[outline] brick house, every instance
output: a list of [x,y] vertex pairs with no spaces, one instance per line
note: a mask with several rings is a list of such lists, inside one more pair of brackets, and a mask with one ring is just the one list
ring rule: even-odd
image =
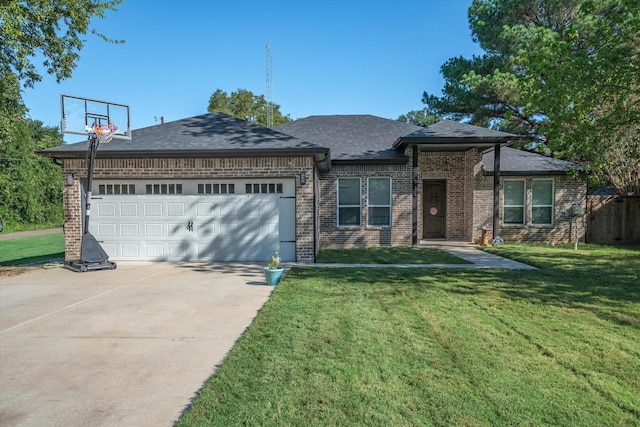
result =
[[[132,131],[132,141],[115,140],[100,146],[94,168],[89,229],[113,260],[190,260],[265,261],[277,249],[285,261],[313,262],[319,248],[362,246],[412,246],[424,239],[477,240],[484,229],[496,226],[505,241],[564,242],[576,237],[572,223],[565,213],[586,203],[586,183],[570,178],[567,171],[580,165],[506,147],[519,136],[446,120],[425,128],[369,115],[312,116],[268,129],[219,113],[211,113]],[[79,258],[87,168],[86,161],[87,141],[51,148],[40,153],[63,162],[66,260]],[[577,234],[583,239],[584,227]]]

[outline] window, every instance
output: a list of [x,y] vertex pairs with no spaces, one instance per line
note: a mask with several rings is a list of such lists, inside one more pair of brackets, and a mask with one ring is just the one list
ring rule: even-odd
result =
[[214,184],[208,183],[199,183],[197,187],[198,194],[235,194],[235,184],[229,183],[231,184],[222,183],[224,184],[212,183]]
[[531,223],[534,225],[553,225],[554,191],[553,180],[549,179],[533,179],[532,184]]
[[338,181],[338,196],[337,194],[338,203],[337,222],[338,226],[360,226],[361,222],[361,207],[360,203],[361,197],[360,178],[340,178]]
[[182,194],[182,184],[146,184],[145,189],[147,194],[169,194],[171,195]]
[[503,224],[519,225],[524,225],[525,201],[525,180],[504,180],[504,187],[503,210]]
[[369,226],[391,226],[391,178],[368,178],[368,209],[367,222]]
[[98,188],[98,193],[101,195],[135,195],[135,184],[100,184]]
[[252,184],[248,182],[245,186],[245,192],[248,194],[283,194],[283,183],[264,183],[260,184],[256,183]]

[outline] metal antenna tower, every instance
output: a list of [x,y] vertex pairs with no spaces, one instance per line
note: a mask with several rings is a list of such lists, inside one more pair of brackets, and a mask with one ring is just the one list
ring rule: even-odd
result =
[[266,89],[267,110],[266,114],[267,118],[267,127],[273,127],[273,95],[272,72],[272,62],[271,45],[266,43]]

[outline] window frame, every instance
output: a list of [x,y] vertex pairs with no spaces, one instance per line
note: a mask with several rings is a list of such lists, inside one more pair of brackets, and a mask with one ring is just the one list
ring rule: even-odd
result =
[[[527,221],[527,188],[525,179],[506,179],[503,181],[502,202],[502,225],[507,226],[522,226],[526,225]],[[522,183],[522,205],[507,205],[505,202],[506,190],[506,186],[507,182],[518,182]],[[505,213],[507,208],[522,208],[522,223],[506,223],[505,220],[506,216]]]
[[[393,193],[392,188],[392,178],[387,176],[373,176],[367,178],[367,227],[392,227],[392,203],[393,205],[392,197]],[[373,180],[380,179],[378,180],[384,179],[388,180],[389,184],[389,204],[385,205],[371,204],[371,187],[370,183],[373,178]],[[388,224],[371,224],[370,220],[372,216],[371,213],[371,208],[388,208]]]
[[[531,212],[530,216],[531,220],[531,225],[540,226],[554,226],[555,198],[555,180],[551,178],[535,178],[531,180]],[[534,181],[551,181],[551,205],[534,204],[535,197],[534,196]],[[535,223],[534,221],[533,208],[551,208],[550,223]]]
[[[351,228],[358,227],[358,228],[362,226],[362,177],[339,177],[336,181],[336,224],[338,228]],[[358,199],[359,205],[340,205],[340,180],[358,180]],[[342,225],[340,221],[340,208],[355,208],[357,207],[359,212],[358,219],[359,219],[358,224],[346,224]]]

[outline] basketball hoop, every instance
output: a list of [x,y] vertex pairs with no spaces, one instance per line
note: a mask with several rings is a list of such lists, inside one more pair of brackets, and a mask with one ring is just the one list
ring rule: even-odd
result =
[[90,129],[90,133],[94,135],[98,139],[100,143],[105,143],[103,144],[109,143],[112,139],[115,132],[118,128],[117,126],[111,123],[94,123]]

